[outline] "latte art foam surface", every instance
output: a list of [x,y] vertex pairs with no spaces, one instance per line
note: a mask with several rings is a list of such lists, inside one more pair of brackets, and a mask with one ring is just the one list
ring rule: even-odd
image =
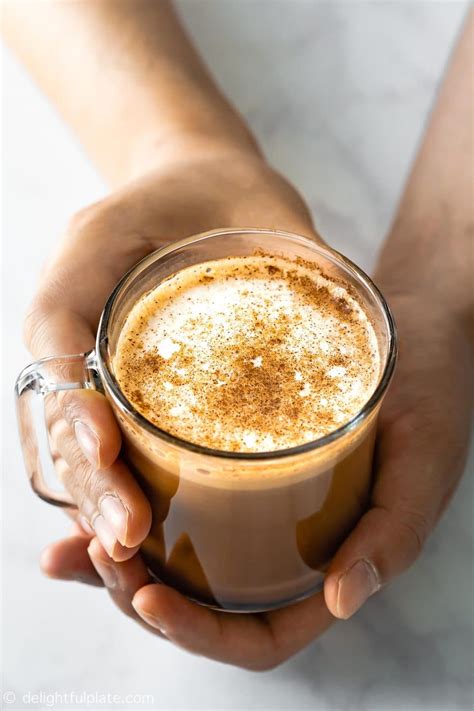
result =
[[225,451],[254,452],[271,451],[297,446],[321,437],[340,427],[356,415],[374,392],[379,378],[380,360],[376,336],[371,322],[349,287],[326,276],[314,265],[265,254],[219,259],[181,270],[138,300],[129,314],[120,335],[113,363],[115,375],[125,396],[142,415],[161,429],[187,441]]

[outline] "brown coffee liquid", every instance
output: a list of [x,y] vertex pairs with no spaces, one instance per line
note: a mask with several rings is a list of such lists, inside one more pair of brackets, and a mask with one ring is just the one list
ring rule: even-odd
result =
[[[371,467],[375,430],[375,419],[365,424],[356,441],[338,443],[349,452],[340,458],[334,450],[319,461],[297,458],[283,466],[277,460],[260,464],[260,469],[238,464],[223,471],[217,462],[198,456],[183,459],[164,444],[159,452],[143,443],[142,434],[132,444],[134,424],[125,425],[128,442],[126,449],[127,458],[154,511],[152,529],[142,548],[142,556],[157,579],[176,588],[194,600],[215,607],[233,611],[259,611],[280,607],[319,590],[332,557],[367,508],[371,484]],[[273,478],[261,476],[263,471],[268,477],[269,468],[274,474]],[[223,475],[221,486],[217,485],[219,473]]]
[[[316,267],[266,255],[218,260],[179,272],[136,302],[121,332],[113,363],[119,385],[134,407],[155,425],[181,439],[228,452],[276,451],[304,444],[340,427],[361,409],[376,387],[381,363],[372,323],[349,286],[324,276]],[[234,611],[259,611],[281,606],[319,590],[330,559],[368,506],[376,412],[341,437],[319,449],[259,460],[199,453],[148,432],[125,413],[116,410],[124,435],[124,453],[153,509],[153,526],[141,552],[154,576],[203,604]]]

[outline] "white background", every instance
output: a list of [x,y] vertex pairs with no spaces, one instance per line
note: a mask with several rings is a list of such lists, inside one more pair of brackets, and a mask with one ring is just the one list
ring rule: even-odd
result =
[[[321,639],[277,670],[258,675],[189,655],[146,633],[112,607],[104,591],[41,578],[37,562],[41,547],[67,531],[64,515],[35,498],[29,490],[19,450],[12,405],[12,385],[17,372],[29,359],[21,341],[21,320],[44,260],[72,212],[106,192],[74,138],[7,51],[3,52],[3,292],[4,304],[3,417],[3,688],[18,695],[11,708],[32,708],[20,700],[29,691],[152,694],[156,709],[408,709],[469,709],[472,702],[473,609],[472,562],[472,478],[467,474],[418,565],[373,599],[350,621],[336,625]],[[334,246],[369,270],[387,229],[451,47],[467,4],[454,2],[322,2],[297,0],[189,0],[179,3],[188,27],[223,87],[250,122],[272,162],[300,187],[312,209],[321,232]]]

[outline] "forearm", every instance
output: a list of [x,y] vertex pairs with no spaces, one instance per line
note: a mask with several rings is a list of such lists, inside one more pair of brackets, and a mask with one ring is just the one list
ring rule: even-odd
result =
[[450,62],[421,146],[400,204],[396,219],[382,251],[377,272],[377,276],[383,288],[391,293],[416,293],[425,299],[425,308],[461,315],[463,322],[472,312],[472,292],[473,204],[473,48],[474,16],[472,10],[468,16]]
[[181,142],[191,151],[199,144],[228,145],[257,152],[256,144],[243,121],[217,88],[192,45],[168,0],[89,0],[33,2],[11,2],[4,4],[4,34],[7,41],[80,138],[92,160],[111,184],[119,184],[145,169],[159,156],[166,158]]

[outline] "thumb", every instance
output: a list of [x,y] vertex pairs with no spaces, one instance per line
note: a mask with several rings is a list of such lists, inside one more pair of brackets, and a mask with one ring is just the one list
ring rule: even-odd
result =
[[[104,469],[109,467],[118,456],[121,445],[121,434],[110,406],[104,395],[96,391],[76,389],[60,393],[61,414],[74,431],[78,444],[84,455],[94,469]],[[89,324],[78,314],[69,309],[61,307],[56,308],[49,306],[32,307],[25,320],[25,340],[28,347],[35,357],[40,358],[51,356],[70,355],[86,352],[94,347],[95,337]]]
[[[465,450],[462,426],[454,433],[448,431],[451,424],[432,412],[432,419],[416,422],[416,414],[401,419],[382,432],[378,459],[380,463],[372,498],[372,506],[362,518],[341,547],[332,561],[325,580],[324,591],[326,603],[332,614],[341,619],[348,619],[383,585],[407,569],[418,557],[428,536],[444,510],[454,490],[462,470]],[[453,422],[450,427],[457,429],[459,423]],[[445,438],[439,436],[444,429]]]
[[[148,501],[129,471],[121,462],[116,462],[121,446],[120,431],[111,408],[105,396],[96,391],[76,389],[54,393],[45,399],[45,409],[51,449],[57,470],[82,515],[93,528],[113,559],[123,560],[131,556],[148,533],[151,523],[151,511]],[[93,331],[84,318],[71,309],[56,307],[51,302],[30,311],[25,326],[27,344],[35,355],[40,357],[86,351],[94,345]],[[81,376],[69,378],[60,362],[57,367],[63,379],[80,380]]]

